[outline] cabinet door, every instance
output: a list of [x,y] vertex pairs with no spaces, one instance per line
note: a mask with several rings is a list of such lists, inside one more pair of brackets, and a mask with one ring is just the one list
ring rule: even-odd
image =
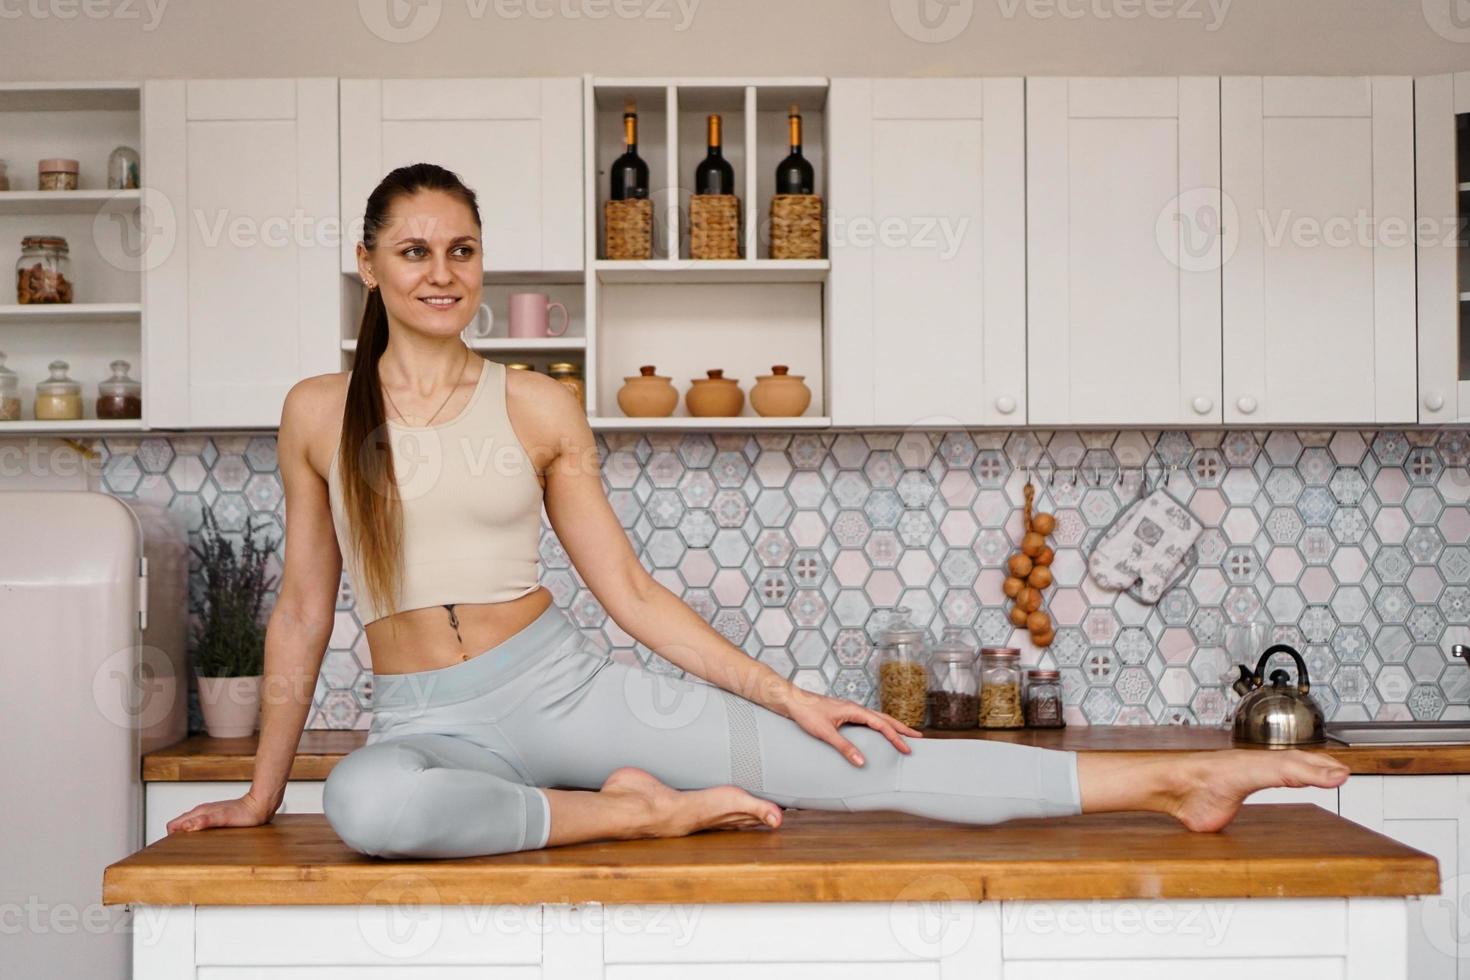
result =
[[1455,775],[1388,776],[1352,775],[1339,788],[1340,816],[1436,857],[1442,885],[1439,894],[1409,899],[1408,976],[1417,980],[1470,980],[1470,908],[1460,907],[1461,897],[1468,891],[1458,872],[1470,856],[1470,777]]
[[1215,78],[1035,78],[1027,80],[1028,391],[1030,423],[1068,425],[1208,424],[1220,422],[1219,80]]
[[1226,214],[1238,214],[1239,240],[1224,262],[1225,418],[1226,423],[1413,423],[1416,419],[1413,97],[1411,80],[1403,77],[1233,77],[1222,82],[1222,171]]
[[827,105],[831,272],[828,285],[831,410],[834,424],[900,426],[1025,424],[1024,88],[1021,79],[978,79],[832,79]]
[[417,162],[432,162],[453,171],[477,194],[483,233],[486,272],[579,271],[583,266],[582,80],[577,78],[511,78],[342,80],[342,213],[346,229],[341,252],[341,271],[356,274],[355,251],[367,198],[379,181],[394,168]]
[[143,128],[151,171],[146,176],[144,231],[150,240],[144,279],[144,360],[150,394],[145,410],[149,426],[210,427],[278,427],[285,394],[302,377],[340,370],[341,289],[337,261],[338,156],[336,79],[300,79],[151,81],[144,83]]
[[1470,248],[1459,222],[1470,215],[1470,206],[1462,208],[1462,200],[1470,204],[1470,151],[1463,154],[1468,163],[1461,165],[1460,143],[1470,143],[1470,72],[1417,79],[1415,87],[1418,250],[1419,421],[1425,423],[1461,422],[1470,417],[1470,274],[1461,274],[1462,266],[1470,271]]

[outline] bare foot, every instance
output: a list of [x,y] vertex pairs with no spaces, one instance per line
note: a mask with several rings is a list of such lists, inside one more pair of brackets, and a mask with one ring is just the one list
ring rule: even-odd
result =
[[1346,765],[1327,754],[1296,749],[1270,750],[1231,749],[1190,753],[1178,761],[1178,784],[1167,796],[1167,810],[1193,832],[1214,832],[1226,826],[1236,816],[1244,798],[1256,790],[1271,787],[1336,787],[1346,780],[1350,771]]
[[633,831],[630,837],[679,837],[707,829],[743,829],[767,826],[780,827],[783,812],[778,805],[758,798],[737,786],[729,785],[689,791],[675,790],[644,770],[633,767],[623,767],[614,771],[602,785],[601,792],[612,795],[624,795],[643,802],[649,815],[642,829]]

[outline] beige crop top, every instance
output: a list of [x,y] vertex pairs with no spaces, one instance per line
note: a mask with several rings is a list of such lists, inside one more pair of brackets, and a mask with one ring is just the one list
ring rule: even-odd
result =
[[[525,595],[538,588],[538,561],[543,494],[534,465],[511,426],[507,410],[505,365],[482,357],[483,368],[471,398],[458,416],[427,426],[409,426],[391,419],[387,423],[402,511],[403,574],[396,608],[397,612],[444,604],[502,602]],[[334,451],[328,481],[332,517],[343,562],[355,593],[357,613],[364,626],[388,613],[375,608],[366,592],[343,507],[337,455]]]

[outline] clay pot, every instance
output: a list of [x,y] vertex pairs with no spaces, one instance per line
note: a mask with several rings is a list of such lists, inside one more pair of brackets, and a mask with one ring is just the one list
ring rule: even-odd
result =
[[800,416],[810,404],[812,396],[811,390],[804,383],[804,376],[789,375],[787,365],[773,365],[771,375],[757,375],[757,382],[750,392],[751,407],[761,416]]
[[670,377],[656,375],[654,364],[639,367],[640,375],[624,378],[624,383],[617,395],[617,403],[626,417],[666,417],[671,415],[679,400],[678,391],[673,387]]
[[223,677],[197,676],[199,700],[207,732],[211,737],[234,738],[250,736],[257,728],[263,675],[247,676]]
[[691,415],[698,417],[731,417],[740,415],[744,402],[744,393],[738,386],[736,379],[724,379],[722,369],[708,369],[706,379],[691,379],[691,386],[686,394],[686,404]]

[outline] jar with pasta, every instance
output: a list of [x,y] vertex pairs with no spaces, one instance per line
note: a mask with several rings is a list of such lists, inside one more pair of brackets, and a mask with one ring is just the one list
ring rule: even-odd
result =
[[911,622],[909,607],[896,607],[889,625],[880,636],[877,657],[881,711],[914,728],[922,728],[926,722],[928,683],[928,652],[925,631]]
[[932,656],[928,695],[929,723],[932,728],[952,730],[976,728],[978,716],[978,680],[975,673],[975,652],[963,639],[963,626],[946,626]]
[[1022,700],[1020,661],[1020,650],[1015,648],[985,647],[980,651],[980,691],[979,728],[1022,728],[1025,723]]

